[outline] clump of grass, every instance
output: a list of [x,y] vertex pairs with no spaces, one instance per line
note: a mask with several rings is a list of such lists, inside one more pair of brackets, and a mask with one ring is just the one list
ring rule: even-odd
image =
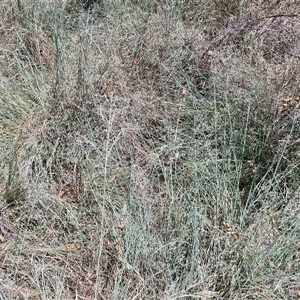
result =
[[2,260],[0,278],[3,294],[9,299],[83,298],[88,299],[213,299],[268,298],[291,299],[297,294],[299,215],[298,116],[298,49],[299,21],[292,16],[297,4],[266,4],[226,1],[198,2],[114,1],[57,1],[51,5],[46,1],[29,2],[6,1],[1,4],[3,24],[1,30],[3,54],[0,91],[1,169],[1,206],[0,233]]

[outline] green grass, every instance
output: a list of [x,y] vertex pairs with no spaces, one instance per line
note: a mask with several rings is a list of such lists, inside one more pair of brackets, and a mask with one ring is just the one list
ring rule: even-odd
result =
[[0,94],[0,251],[0,299],[295,299],[299,292],[299,114],[299,45],[300,23],[294,12],[299,10],[299,4],[228,1],[49,1],[7,0],[1,2],[0,53],[1,57]]

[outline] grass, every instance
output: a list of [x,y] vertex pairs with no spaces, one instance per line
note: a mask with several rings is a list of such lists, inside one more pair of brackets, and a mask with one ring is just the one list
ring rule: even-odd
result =
[[296,299],[299,295],[299,173],[299,41],[300,27],[297,2],[271,3],[232,1],[84,1],[4,0],[0,5],[1,22],[0,133],[0,256],[0,299]]

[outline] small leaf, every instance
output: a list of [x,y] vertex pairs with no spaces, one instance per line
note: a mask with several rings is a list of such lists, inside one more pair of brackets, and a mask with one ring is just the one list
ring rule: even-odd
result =
[[3,235],[0,234],[0,242],[3,243],[6,241]]

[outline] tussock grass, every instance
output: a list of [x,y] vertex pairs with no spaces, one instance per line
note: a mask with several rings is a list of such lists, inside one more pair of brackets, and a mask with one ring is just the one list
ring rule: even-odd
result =
[[26,1],[5,0],[0,5],[1,20],[0,135],[0,188],[1,194],[0,239],[1,245],[0,296],[5,299],[294,299],[299,292],[299,88],[299,40],[300,28],[297,3],[292,1],[264,3],[257,1],[117,1]]

